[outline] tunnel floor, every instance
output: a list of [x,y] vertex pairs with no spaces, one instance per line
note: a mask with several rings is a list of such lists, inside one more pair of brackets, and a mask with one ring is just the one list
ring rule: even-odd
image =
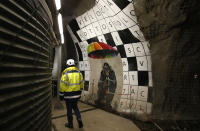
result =
[[131,120],[115,114],[108,112],[96,107],[81,102],[80,101],[78,105],[82,116],[84,127],[83,129],[79,129],[76,120],[75,116],[73,113],[74,121],[74,128],[72,129],[67,128],[63,125],[67,122],[66,117],[66,109],[64,101],[60,102],[58,102],[54,97],[52,100],[52,131],[66,131],[71,130],[94,131],[142,131],[200,131],[200,120],[186,121],[183,120],[179,121],[173,121],[153,120],[153,122],[144,122],[137,120]]
[[61,103],[63,107],[61,107],[56,105],[59,103],[53,102],[52,107],[52,123],[53,127],[52,131],[61,131],[74,130],[93,131],[140,131],[140,129],[130,120],[114,114],[110,113],[98,108],[79,102],[78,106],[82,116],[84,126],[83,129],[79,129],[76,120],[75,115],[73,115],[74,119],[73,120],[74,125],[74,129],[70,129],[65,127],[64,125],[66,122],[66,108],[63,101]]

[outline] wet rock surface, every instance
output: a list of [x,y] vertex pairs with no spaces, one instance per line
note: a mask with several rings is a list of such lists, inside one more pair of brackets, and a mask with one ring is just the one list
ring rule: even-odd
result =
[[162,1],[160,0],[134,0],[134,4],[136,13],[140,27],[143,32],[146,39],[150,41],[150,46],[152,61],[153,87],[154,85],[153,94],[153,117],[157,119],[170,119],[179,120],[181,119],[188,120],[200,118],[199,112],[200,108],[199,104],[200,102],[200,67],[200,60],[199,62],[200,52],[199,53],[200,45],[199,43],[200,39],[200,28],[199,24],[200,20],[200,16],[199,9],[200,5],[197,0],[192,0],[188,1],[184,0],[175,0],[177,1],[169,0]]

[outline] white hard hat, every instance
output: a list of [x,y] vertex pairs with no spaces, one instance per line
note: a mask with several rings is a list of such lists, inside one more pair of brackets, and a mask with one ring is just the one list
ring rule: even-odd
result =
[[66,65],[70,66],[75,65],[75,61],[72,59],[68,59],[66,63]]

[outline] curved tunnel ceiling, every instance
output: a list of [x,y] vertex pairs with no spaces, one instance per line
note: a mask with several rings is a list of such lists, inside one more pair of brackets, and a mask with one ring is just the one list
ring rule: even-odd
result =
[[[65,27],[68,24],[70,20],[76,16],[78,16],[82,14],[91,8],[95,5],[95,0],[61,0],[61,7],[60,11],[62,15],[63,19],[63,23]],[[56,34],[59,34],[58,27],[57,18],[57,14],[58,12],[56,11],[55,0],[46,0],[46,4],[47,3],[49,8],[51,11],[51,13],[53,18],[53,22],[54,24],[53,23],[54,30]]]

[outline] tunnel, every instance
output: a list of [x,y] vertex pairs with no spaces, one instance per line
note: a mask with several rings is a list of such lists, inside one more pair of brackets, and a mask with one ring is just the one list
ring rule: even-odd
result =
[[[196,131],[200,130],[200,33],[200,3],[196,0],[167,0],[163,1],[159,0],[20,0],[0,0],[0,42],[0,131],[61,131],[68,130],[64,125],[66,121],[66,108],[64,102],[59,99],[59,92],[62,73],[67,67],[66,63],[68,59],[74,59],[76,67],[78,68],[83,76],[84,85],[78,105],[80,106],[80,111],[83,116],[83,121],[84,125],[83,130],[88,131],[93,130],[102,131],[104,130],[113,131]],[[105,68],[109,69],[109,79],[104,72]],[[107,78],[110,82],[106,83]],[[106,91],[100,91],[106,88]]]

